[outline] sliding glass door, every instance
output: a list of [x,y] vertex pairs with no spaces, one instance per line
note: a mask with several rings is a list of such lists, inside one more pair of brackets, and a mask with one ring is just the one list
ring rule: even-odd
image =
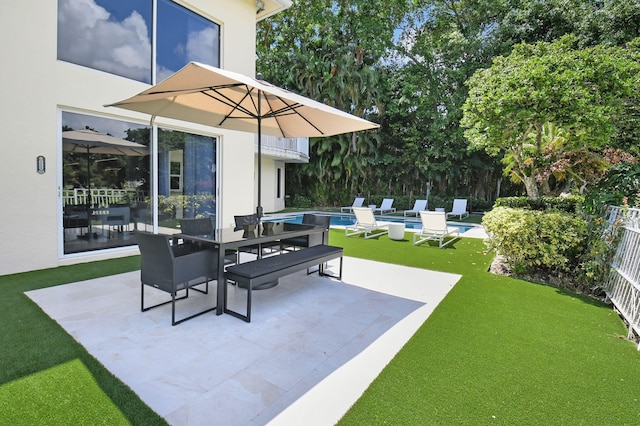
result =
[[[165,129],[158,129],[157,153],[154,153],[150,128],[145,125],[64,111],[62,115],[62,151],[61,202],[63,254],[69,254],[135,245],[134,230],[153,231],[155,221],[160,232],[169,233],[178,231],[181,218],[208,217],[216,224],[217,192],[216,138]],[[152,185],[152,176],[158,176],[157,185]]]

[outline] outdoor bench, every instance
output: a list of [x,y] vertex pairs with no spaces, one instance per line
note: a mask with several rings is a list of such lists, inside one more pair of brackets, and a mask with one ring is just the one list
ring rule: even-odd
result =
[[[224,312],[250,323],[251,316],[251,302],[252,290],[275,281],[279,278],[306,269],[309,275],[309,268],[318,265],[318,275],[342,279],[343,248],[326,245],[317,245],[305,249],[262,258],[228,267],[225,274],[226,279],[234,281],[241,287],[246,287],[248,291],[246,316],[227,308],[227,294],[225,286],[224,305]],[[324,264],[329,261],[340,258],[339,275],[333,275],[327,274],[324,269]]]

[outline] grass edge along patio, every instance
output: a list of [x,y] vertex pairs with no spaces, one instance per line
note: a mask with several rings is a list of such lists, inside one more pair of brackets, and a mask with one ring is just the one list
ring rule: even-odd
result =
[[[343,418],[339,424],[597,424],[634,424],[640,413],[639,398],[640,366],[635,345],[623,339],[625,328],[617,314],[608,306],[592,299],[538,284],[491,274],[487,270],[492,258],[481,240],[464,238],[444,250],[426,244],[415,248],[408,239],[398,242],[384,236],[377,239],[346,238],[340,230],[331,230],[331,243],[343,247],[348,256],[460,274],[462,278],[429,318]],[[124,258],[11,275],[1,276],[3,310],[1,355],[0,410],[4,421],[15,424],[60,423],[165,424],[164,420],[143,404],[131,390],[111,374],[61,328],[24,295],[24,291],[136,270],[139,266],[139,257]]]

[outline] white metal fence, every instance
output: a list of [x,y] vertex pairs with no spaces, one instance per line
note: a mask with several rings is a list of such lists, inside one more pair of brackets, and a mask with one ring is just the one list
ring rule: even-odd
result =
[[608,297],[628,325],[629,332],[628,337],[636,340],[640,335],[640,209],[631,208],[611,207],[607,219],[609,229],[613,229],[617,226],[621,226],[621,238],[611,265],[611,271],[605,289]]

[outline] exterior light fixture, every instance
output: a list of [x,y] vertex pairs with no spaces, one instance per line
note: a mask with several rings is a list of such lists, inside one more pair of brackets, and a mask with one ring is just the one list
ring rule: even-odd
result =
[[46,160],[44,156],[40,155],[38,156],[37,157],[37,173],[40,174],[44,174],[46,170]]
[[256,0],[256,4],[257,12],[256,12],[257,14],[265,10],[265,5],[264,1],[260,0]]

